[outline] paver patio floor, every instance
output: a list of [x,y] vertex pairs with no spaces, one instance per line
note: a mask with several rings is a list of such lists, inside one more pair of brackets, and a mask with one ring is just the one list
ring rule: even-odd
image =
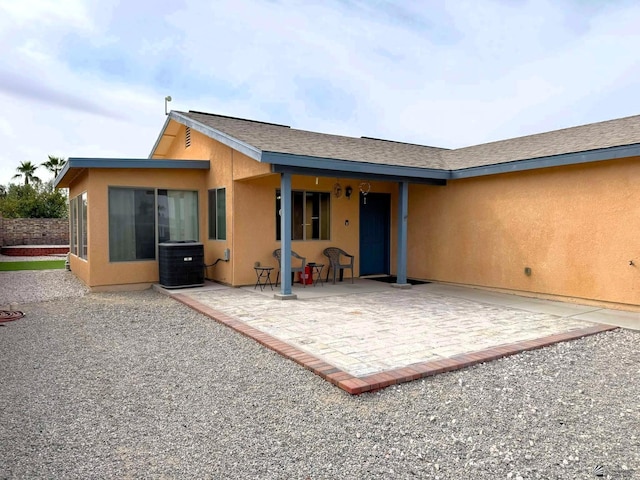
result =
[[260,294],[250,288],[231,288],[216,286],[208,289],[173,292],[175,298],[232,327],[306,366],[351,393],[358,393],[495,358],[614,328],[580,319],[581,315],[590,315],[590,319],[597,319],[598,308],[532,299],[438,284],[419,285],[407,290],[391,288],[388,284],[359,279],[356,285],[295,288],[300,299],[292,301],[275,300],[268,290]]

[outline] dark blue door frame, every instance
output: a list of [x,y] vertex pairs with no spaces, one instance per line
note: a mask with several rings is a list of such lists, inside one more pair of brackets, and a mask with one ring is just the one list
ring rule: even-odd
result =
[[[390,242],[391,208],[391,195],[370,193],[366,195],[360,194],[360,275],[385,274],[390,274]],[[397,234],[397,249],[396,284],[401,285],[407,285],[408,211],[408,182],[398,182]]]
[[390,253],[391,195],[387,193],[370,193],[366,195],[360,193],[360,262],[360,276],[378,274],[390,274]]

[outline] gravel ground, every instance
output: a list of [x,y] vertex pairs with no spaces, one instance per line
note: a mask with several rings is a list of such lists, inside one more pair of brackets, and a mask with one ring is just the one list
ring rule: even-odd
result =
[[71,272],[64,270],[31,270],[29,271],[0,272],[0,308],[8,309],[12,306],[16,308],[21,308],[21,304],[82,296],[86,294],[87,290],[83,283],[76,278]]
[[604,465],[604,478],[640,478],[640,332],[617,330],[353,398],[297,365],[167,297],[150,290],[130,293],[90,294],[21,305],[26,317],[0,326],[0,478],[94,478],[369,479],[409,478],[454,479],[594,479],[593,466]]

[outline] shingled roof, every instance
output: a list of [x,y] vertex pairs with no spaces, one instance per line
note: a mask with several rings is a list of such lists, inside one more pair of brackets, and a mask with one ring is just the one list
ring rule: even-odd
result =
[[443,159],[448,169],[455,170],[551,156],[588,151],[619,146],[640,144],[640,115],[562,129],[554,131],[472,146],[448,151],[443,155]]
[[193,111],[176,113],[181,116],[234,138],[261,151],[375,164],[453,171],[555,156],[622,146],[640,144],[640,115],[596,123],[457,149],[449,149],[362,137],[358,138],[320,133],[294,129],[287,126]]
[[217,130],[263,151],[360,162],[378,164],[447,169],[440,157],[440,152],[447,149],[369,138],[359,138],[319,133],[291,128],[288,126],[191,111],[179,113],[190,119]]

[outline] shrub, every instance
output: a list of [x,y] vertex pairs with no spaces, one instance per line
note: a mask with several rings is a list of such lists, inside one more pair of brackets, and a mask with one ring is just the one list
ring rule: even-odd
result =
[[54,189],[52,182],[48,182],[41,184],[18,185],[12,184],[4,188],[4,195],[0,196],[0,214],[6,218],[66,218],[68,215],[68,202],[66,192]]

